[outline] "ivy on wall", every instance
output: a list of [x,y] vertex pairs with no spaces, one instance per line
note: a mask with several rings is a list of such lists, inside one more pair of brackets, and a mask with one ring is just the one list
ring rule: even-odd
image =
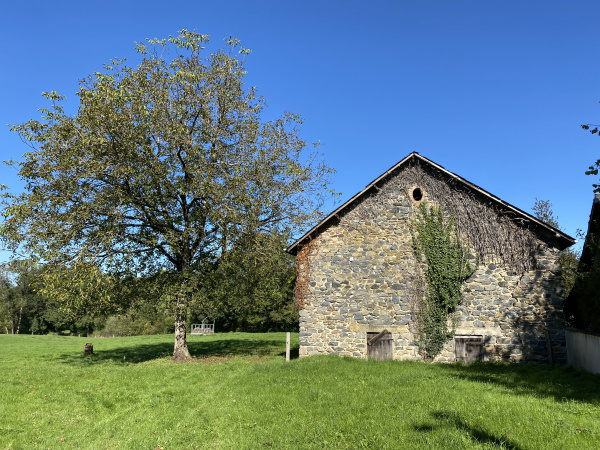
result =
[[424,357],[430,360],[440,353],[445,343],[454,336],[454,326],[449,330],[448,321],[456,310],[462,299],[462,288],[464,283],[474,270],[469,263],[468,248],[460,242],[455,229],[454,219],[450,217],[445,217],[442,208],[435,206],[427,207],[424,202],[418,205],[416,218],[410,223],[413,251],[417,260],[424,268],[426,287],[423,298],[419,299],[420,303],[417,312],[418,337],[417,342]]
[[309,239],[306,244],[301,247],[296,256],[296,278],[294,292],[294,296],[297,310],[300,311],[308,304],[310,272],[311,274],[310,265],[311,257],[314,257],[318,252],[318,248],[315,240]]

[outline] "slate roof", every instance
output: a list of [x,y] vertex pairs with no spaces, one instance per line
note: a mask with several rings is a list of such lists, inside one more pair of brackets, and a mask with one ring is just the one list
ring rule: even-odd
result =
[[578,241],[560,230],[545,223],[535,217],[495,196],[482,188],[449,171],[442,166],[420,155],[415,151],[404,158],[370,183],[362,190],[328,215],[322,220],[286,249],[286,252],[295,255],[304,242],[313,238],[340,216],[346,211],[352,208],[355,203],[363,197],[368,195],[377,189],[379,185],[386,181],[398,169],[413,162],[417,161],[423,165],[431,167],[461,183],[468,188],[487,198],[503,210],[510,211],[516,216],[531,224],[537,228],[553,234],[560,244],[562,248],[566,248]]

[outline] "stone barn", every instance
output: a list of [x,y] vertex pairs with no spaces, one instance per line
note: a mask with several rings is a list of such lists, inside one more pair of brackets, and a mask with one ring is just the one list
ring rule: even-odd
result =
[[559,256],[560,252],[574,243],[574,239],[417,153],[411,153],[330,214],[286,250],[297,257],[296,301],[300,311],[300,356],[324,354],[382,359],[422,359],[418,317],[424,294],[424,262],[414,256],[411,229],[421,204],[438,206],[447,218],[452,218],[457,235],[467,251],[474,272],[463,284],[463,300],[449,320],[448,327],[456,332],[446,343],[435,361],[505,360],[514,361],[563,362],[565,358],[565,332]]

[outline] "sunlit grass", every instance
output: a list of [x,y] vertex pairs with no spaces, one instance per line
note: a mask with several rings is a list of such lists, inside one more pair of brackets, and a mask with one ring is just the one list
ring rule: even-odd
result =
[[[564,367],[501,364],[445,365],[392,361],[384,363],[332,357],[315,357],[285,362],[285,333],[252,334],[233,333],[190,337],[190,350],[199,360],[178,365],[171,362],[172,336],[151,336],[105,339],[47,336],[0,336],[0,448],[171,448],[438,448],[575,449],[600,448],[600,377]],[[95,355],[85,357],[81,354],[85,343],[93,342]],[[298,334],[292,340],[297,355]]]

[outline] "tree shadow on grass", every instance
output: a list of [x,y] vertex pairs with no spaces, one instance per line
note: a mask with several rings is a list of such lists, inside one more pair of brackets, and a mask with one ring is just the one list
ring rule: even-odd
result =
[[[244,356],[256,357],[281,356],[285,357],[285,341],[282,345],[278,341],[270,340],[218,339],[212,339],[203,341],[188,341],[188,348],[192,356],[200,360],[210,358],[228,358]],[[62,362],[69,364],[88,364],[102,362],[125,363],[125,364],[140,363],[171,357],[173,352],[173,343],[163,343],[143,344],[106,349],[102,349],[102,344],[96,344],[93,355],[83,356],[80,352],[60,355],[59,357]],[[299,351],[297,347],[291,349],[291,355],[297,357]]]
[[468,381],[494,384],[507,389],[517,395],[534,395],[544,397],[552,397],[559,401],[572,400],[600,404],[600,376],[572,368],[571,366],[548,365],[542,365],[522,363],[497,363],[485,362],[466,365],[460,364],[447,364],[438,366],[448,372],[451,376]]
[[466,434],[471,440],[480,444],[490,444],[495,447],[511,450],[520,450],[522,447],[513,442],[506,436],[497,436],[491,433],[479,426],[470,425],[469,422],[459,415],[453,412],[443,411],[438,411],[431,414],[436,421],[436,425],[426,424],[420,424],[413,427],[417,432],[430,432],[438,428],[443,428],[452,427]]

